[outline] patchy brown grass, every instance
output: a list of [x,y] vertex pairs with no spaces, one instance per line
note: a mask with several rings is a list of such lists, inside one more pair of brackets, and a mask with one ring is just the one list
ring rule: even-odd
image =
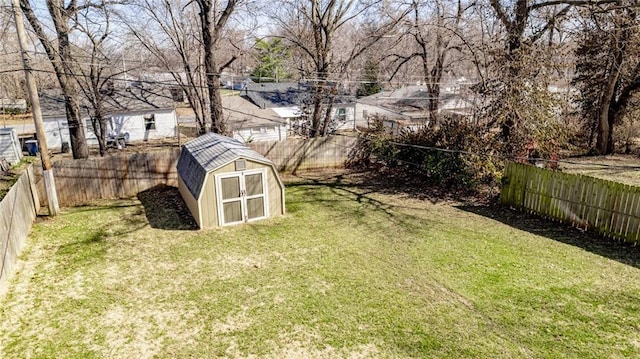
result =
[[590,235],[570,228],[556,229],[552,223],[486,207],[468,206],[414,197],[411,193],[389,190],[359,174],[323,174],[288,181],[286,216],[218,230],[198,231],[175,225],[182,221],[169,188],[160,188],[137,199],[101,202],[90,206],[65,209],[63,215],[37,222],[6,296],[0,298],[0,358],[47,357],[82,357],[165,358],[184,357],[304,358],[401,358],[422,357],[489,358],[536,357],[637,357],[640,353],[637,314],[640,310],[640,257],[634,247],[590,241]]

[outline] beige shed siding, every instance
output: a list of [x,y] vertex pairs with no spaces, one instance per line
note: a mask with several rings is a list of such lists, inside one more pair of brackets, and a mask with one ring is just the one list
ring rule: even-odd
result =
[[[202,192],[200,199],[200,206],[202,211],[203,221],[203,228],[208,228],[219,227],[218,222],[217,201],[216,196],[215,173],[223,173],[218,170],[207,174],[203,185]],[[226,166],[222,168],[228,167]]]
[[274,170],[270,165],[267,169],[267,179],[269,200],[269,204],[270,216],[282,215],[283,213],[282,195],[281,190],[279,183],[276,177],[277,175]]
[[[217,201],[216,196],[215,175],[235,172],[235,162],[230,163],[215,170],[209,173],[206,178],[203,187],[203,192],[200,201],[200,206],[202,210],[202,223],[201,228],[211,228],[219,226],[218,221]],[[269,210],[269,216],[281,215],[283,212],[282,198],[280,186],[275,173],[272,167],[261,163],[246,160],[246,170],[263,169],[265,167],[268,192]]]
[[198,204],[197,200],[193,196],[182,180],[183,179],[178,175],[178,188],[181,195],[184,201],[191,213],[194,219],[200,228],[203,228],[203,226],[199,215]]

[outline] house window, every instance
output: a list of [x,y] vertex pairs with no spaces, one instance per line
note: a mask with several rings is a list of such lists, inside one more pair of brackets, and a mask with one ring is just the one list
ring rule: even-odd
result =
[[89,134],[94,134],[94,128],[92,122],[93,121],[89,118],[85,119],[84,118],[84,123],[86,131]]
[[155,130],[156,128],[155,115],[153,114],[146,114],[148,115],[144,115],[145,130]]
[[346,109],[344,108],[338,108],[337,113],[337,120],[342,122],[346,121]]

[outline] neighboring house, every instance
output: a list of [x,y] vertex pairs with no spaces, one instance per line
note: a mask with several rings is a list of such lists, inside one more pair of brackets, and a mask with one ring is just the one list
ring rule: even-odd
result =
[[[241,94],[247,97],[258,107],[264,109],[272,109],[280,118],[286,122],[289,130],[295,130],[297,126],[302,126],[307,120],[305,113],[310,114],[313,98],[313,89],[311,83],[303,82],[279,83],[260,83],[248,82]],[[331,131],[350,130],[355,130],[355,118],[356,108],[351,96],[341,95],[336,95],[332,106],[331,117],[334,120],[330,127]]]
[[472,116],[475,109],[475,105],[467,98],[455,93],[446,93],[440,96],[440,102],[438,112],[440,114],[456,115],[468,118]]
[[15,128],[0,128],[0,160],[4,159],[11,164],[15,164],[19,162],[22,158],[22,154],[21,147]]
[[[422,126],[429,126],[429,94],[426,86],[420,85],[402,87],[396,90],[386,91],[356,100],[356,125],[364,127],[368,127],[372,118],[376,116],[384,118],[384,126],[389,128],[392,133],[396,134],[402,129],[416,129]],[[465,117],[470,117],[474,109],[473,101],[468,96],[461,94],[466,91],[457,83],[441,88],[438,111],[438,115],[455,115]]]
[[233,138],[245,143],[265,141],[281,141],[287,139],[287,122],[283,119],[271,109],[264,109],[257,106],[252,102],[246,98],[241,96],[222,96],[222,102],[225,120],[232,133]]
[[[174,102],[169,90],[132,87],[126,90],[118,90],[106,98],[104,109],[107,128],[107,134],[114,136],[126,137],[130,142],[145,141],[176,136],[177,120]],[[48,147],[52,149],[63,149],[63,143],[69,143],[69,134],[63,97],[58,93],[42,93],[40,97],[44,126]],[[85,136],[89,145],[98,145],[97,138],[94,132],[90,117],[91,109],[83,102],[81,106],[82,119],[85,129]]]

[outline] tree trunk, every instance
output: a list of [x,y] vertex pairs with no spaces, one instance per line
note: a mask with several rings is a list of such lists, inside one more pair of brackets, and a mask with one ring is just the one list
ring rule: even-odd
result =
[[78,11],[74,8],[65,9],[63,1],[59,0],[46,0],[47,6],[53,21],[56,32],[58,49],[54,47],[53,42],[49,40],[41,24],[30,5],[28,0],[20,0],[22,10],[41,42],[53,67],[64,96],[66,113],[72,151],[74,159],[88,158],[88,151],[83,124],[81,120],[77,97],[78,93],[73,77],[75,73],[72,68],[73,60],[69,38],[70,29],[68,24],[72,16]]
[[322,113],[323,97],[322,90],[317,88],[317,83],[314,87],[313,108],[311,128],[309,134],[310,137],[317,137],[321,136],[320,131],[322,120]]
[[333,95],[329,95],[328,98],[327,105],[324,117],[324,119],[321,131],[321,136],[326,136],[328,133],[329,127],[333,120],[332,115],[331,117],[333,107],[333,103],[335,96]]
[[223,110],[221,97],[220,92],[220,77],[218,73],[214,74],[210,74],[208,77],[209,96],[210,100],[211,124],[211,131],[215,133],[226,134],[227,131],[225,122],[223,116]]
[[599,104],[598,123],[597,131],[596,150],[600,155],[611,154],[614,150],[614,145],[612,140],[613,136],[614,117],[613,113],[615,109],[611,107],[616,105],[616,89],[619,85],[620,71],[624,58],[627,40],[629,36],[629,29],[617,29],[616,38],[616,43],[619,44],[614,50],[613,58],[607,72],[608,76],[605,86],[603,90]]
[[210,130],[215,133],[226,134],[226,127],[224,122],[222,104],[220,93],[220,72],[233,61],[235,57],[231,59],[228,63],[219,68],[215,52],[221,32],[235,7],[236,1],[232,0],[228,1],[226,7],[219,15],[216,20],[217,13],[214,13],[216,2],[209,0],[199,0],[200,14],[205,66],[211,122]]
[[101,100],[97,100],[97,105],[95,109],[94,115],[92,118],[92,124],[94,132],[98,141],[100,157],[104,157],[107,152],[106,139],[106,126],[104,117],[102,109]]
[[81,118],[78,104],[76,87],[68,77],[64,76],[58,77],[65,99],[65,106],[67,117],[68,128],[70,137],[70,141],[73,157],[75,159],[87,159],[89,156],[84,127]]

